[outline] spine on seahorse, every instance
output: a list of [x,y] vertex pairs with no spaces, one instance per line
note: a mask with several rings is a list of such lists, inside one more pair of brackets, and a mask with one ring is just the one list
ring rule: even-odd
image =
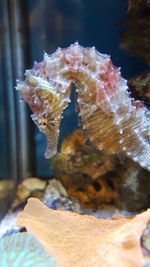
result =
[[28,103],[33,113],[32,118],[39,128],[47,136],[47,149],[45,154],[46,158],[50,158],[57,153],[57,145],[59,133],[59,128],[62,117],[63,110],[67,107],[70,100],[71,83],[74,82],[76,86],[77,96],[77,102],[79,109],[79,115],[84,129],[88,137],[95,145],[98,149],[107,151],[111,153],[123,152],[146,169],[150,169],[150,145],[149,141],[150,127],[150,111],[141,103],[131,98],[128,92],[127,81],[121,77],[120,70],[113,65],[109,56],[100,53],[94,48],[84,48],[77,43],[65,49],[59,49],[51,55],[44,54],[44,60],[40,63],[35,63],[33,69],[26,71],[25,76],[25,81],[18,82],[17,89],[21,91],[22,98]]

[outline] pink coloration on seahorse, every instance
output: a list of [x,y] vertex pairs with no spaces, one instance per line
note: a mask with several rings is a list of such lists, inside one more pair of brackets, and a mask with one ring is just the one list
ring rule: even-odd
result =
[[127,89],[127,82],[121,76],[120,69],[115,67],[112,63],[109,56],[101,54],[93,48],[84,48],[77,43],[65,49],[59,49],[51,55],[44,54],[44,60],[40,63],[35,63],[33,69],[26,71],[26,78],[24,82],[18,82],[17,89],[20,90],[23,98],[29,105],[33,112],[32,118],[42,132],[46,134],[47,140],[47,149],[45,155],[48,159],[57,153],[57,145],[59,133],[59,128],[62,117],[63,110],[67,107],[70,100],[71,83],[74,82],[76,86],[78,110],[84,131],[85,130],[88,137],[95,145],[98,149],[107,151],[111,153],[123,152],[124,153],[145,168],[150,169],[150,145],[149,141],[150,125],[150,113],[148,109],[138,101],[131,99]]

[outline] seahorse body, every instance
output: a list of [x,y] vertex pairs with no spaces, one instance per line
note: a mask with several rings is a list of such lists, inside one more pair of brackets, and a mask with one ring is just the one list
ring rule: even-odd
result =
[[101,54],[94,48],[84,48],[77,43],[65,49],[59,49],[51,55],[44,54],[44,60],[40,63],[35,63],[33,69],[26,71],[26,78],[24,82],[18,82],[17,89],[20,90],[23,98],[29,105],[33,112],[32,118],[42,132],[46,134],[47,140],[47,149],[45,154],[46,158],[52,157],[57,151],[57,144],[59,133],[59,128],[62,117],[63,110],[67,107],[70,100],[71,83],[74,82],[76,86],[77,96],[77,102],[79,110],[79,114],[83,128],[86,132],[88,137],[95,145],[98,149],[107,151],[111,153],[123,152],[124,153],[145,168],[150,169],[150,145],[149,141],[150,127],[150,113],[148,109],[138,101],[131,98],[128,92],[127,81],[121,77],[120,70],[113,65],[108,55]]

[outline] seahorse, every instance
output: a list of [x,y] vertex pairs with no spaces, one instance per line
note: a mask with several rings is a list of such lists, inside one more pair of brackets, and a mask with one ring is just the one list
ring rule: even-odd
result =
[[73,81],[76,87],[77,103],[82,127],[90,141],[95,145],[97,149],[106,151],[111,154],[122,152],[140,164],[144,168],[150,170],[150,142],[149,138],[150,130],[150,112],[141,102],[131,98],[128,90],[127,81],[121,77],[120,68],[115,67],[112,62],[109,55],[99,53],[94,47],[90,48],[85,48],[76,43],[65,49],[58,48],[53,54],[49,55],[45,53],[43,61],[39,63],[35,62],[33,69],[25,71],[25,81],[18,81],[17,85],[17,89],[21,91],[22,98],[28,103],[33,113],[32,118],[42,132],[46,135],[47,141],[47,148],[44,157],[49,158],[53,156],[57,153],[57,147],[60,123],[63,116],[63,112],[70,101],[71,86]]

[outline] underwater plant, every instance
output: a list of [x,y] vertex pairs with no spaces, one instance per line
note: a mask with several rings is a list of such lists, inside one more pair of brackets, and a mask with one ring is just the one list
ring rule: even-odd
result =
[[150,127],[150,112],[142,103],[131,98],[128,89],[126,80],[121,77],[120,70],[113,65],[109,56],[100,53],[94,48],[84,48],[77,43],[65,49],[59,49],[51,55],[44,54],[44,60],[39,63],[35,63],[33,69],[25,71],[25,81],[18,81],[17,89],[21,91],[22,98],[28,103],[33,113],[32,118],[42,132],[46,135],[47,141],[47,149],[45,155],[46,159],[54,156],[57,152],[57,147],[60,122],[63,116],[63,110],[67,107],[70,100],[71,86],[73,81],[76,85],[77,105],[82,126],[88,138],[99,150],[103,150],[112,154],[122,152],[145,168],[150,170],[150,145],[149,141]]

